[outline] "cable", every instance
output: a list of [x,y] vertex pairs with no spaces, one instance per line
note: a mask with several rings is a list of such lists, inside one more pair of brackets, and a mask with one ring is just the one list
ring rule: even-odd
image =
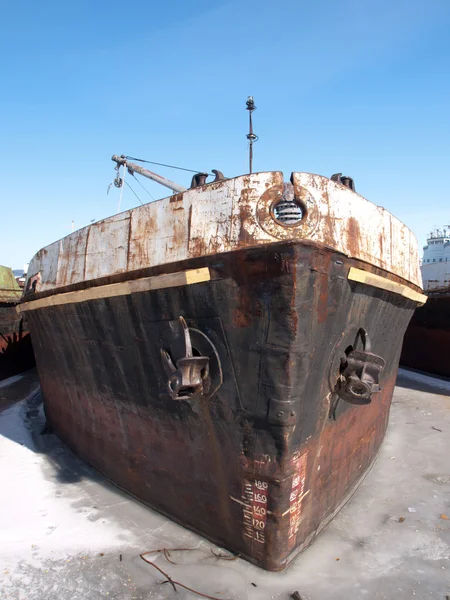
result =
[[[122,200],[123,193],[123,189],[125,181],[126,169],[124,169],[122,181],[122,185],[120,187],[120,194],[119,198],[118,207],[117,213],[120,213],[121,204]],[[117,170],[118,174],[118,178],[119,177],[120,171],[118,166]]]
[[134,180],[143,188],[152,199],[154,201],[156,200],[152,194],[147,189],[139,180],[139,179],[135,177],[134,172],[133,174]]
[[126,184],[130,189],[136,197],[142,206],[143,204],[143,203],[140,199],[136,192],[135,192],[131,186],[128,182],[129,181],[125,181]]
[[[126,156],[125,158],[128,160],[134,160],[140,162],[156,165],[164,167],[176,169],[193,173],[200,173],[204,171],[201,171],[193,170],[176,166],[160,163],[137,158],[136,157]],[[211,175],[211,172],[207,174]]]

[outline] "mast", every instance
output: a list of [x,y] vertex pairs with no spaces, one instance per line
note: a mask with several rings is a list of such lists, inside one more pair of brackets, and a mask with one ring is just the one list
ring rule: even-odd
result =
[[164,186],[170,189],[175,192],[180,193],[185,192],[186,188],[183,187],[143,167],[127,160],[125,156],[112,155],[111,161],[116,162],[117,166],[124,166],[129,172],[133,173],[135,172]]
[[252,118],[252,113],[256,108],[253,97],[249,96],[246,102],[246,108],[249,112],[249,132],[246,137],[249,141],[249,170],[250,174],[252,173],[253,163],[253,143],[258,140],[258,136],[253,133]]

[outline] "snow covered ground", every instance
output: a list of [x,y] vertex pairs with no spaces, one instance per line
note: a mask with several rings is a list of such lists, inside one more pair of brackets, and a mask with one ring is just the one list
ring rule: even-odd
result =
[[160,573],[139,558],[140,553],[153,549],[188,547],[196,550],[171,554],[172,565],[161,552],[148,557],[174,579],[207,595],[238,600],[286,599],[297,589],[303,600],[444,599],[450,592],[450,518],[450,478],[450,382],[401,369],[394,397],[388,434],[376,464],[351,500],[315,541],[286,572],[278,574],[267,573],[241,560],[228,561],[214,556],[210,550],[220,551],[208,542],[143,506],[112,486],[78,459],[52,435],[45,432],[45,422],[36,375],[32,372],[0,383],[0,598],[19,600],[176,599],[183,600],[200,597],[182,588],[175,592]]

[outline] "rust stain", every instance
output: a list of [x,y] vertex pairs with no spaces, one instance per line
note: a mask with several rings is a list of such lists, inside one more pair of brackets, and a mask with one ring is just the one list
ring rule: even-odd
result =
[[348,222],[347,239],[347,243],[349,251],[351,256],[358,256],[360,249],[360,229],[358,221],[353,217],[349,217]]
[[128,237],[127,250],[127,255],[126,262],[127,268],[129,268],[130,252],[131,243],[132,235],[132,218],[133,214],[131,211],[129,221]]
[[327,187],[322,192],[324,198],[326,198],[326,204],[328,211],[327,216],[321,216],[321,224],[323,228],[324,236],[324,240],[327,244],[332,246],[334,242],[336,237],[334,227],[335,222],[330,213],[330,200]]
[[[86,241],[86,255],[88,254],[89,248],[89,241],[92,228],[90,227],[89,227],[87,232]],[[87,262],[86,257],[84,261],[83,274],[83,279],[86,279]]]
[[[167,248],[168,253],[175,251],[175,256],[176,254],[177,248],[187,247],[188,243],[188,240],[186,240],[186,225],[184,212],[177,215],[173,223],[173,234],[169,240],[166,240]],[[177,211],[184,211],[184,207],[176,207],[172,210]]]
[[79,260],[82,256],[83,264],[82,268],[84,273],[84,258],[86,253],[87,243],[87,232],[81,230],[75,233],[61,241],[62,247],[62,252],[59,253],[57,280],[66,283],[70,284],[77,280],[80,276],[79,269],[80,267]]
[[206,398],[201,398],[201,410],[203,414],[203,422],[206,426],[209,435],[208,436],[210,454],[214,467],[214,474],[217,487],[219,510],[225,526],[231,527],[232,517],[228,499],[229,493],[229,488],[227,484],[227,475],[222,458],[222,449],[219,442],[211,413],[211,408],[210,404]]
[[281,269],[283,274],[290,275],[295,273],[295,265],[293,269],[292,267],[291,262],[286,256],[282,255],[280,255]]
[[192,203],[189,208],[188,221],[188,233],[187,237],[188,243],[190,242],[191,238],[191,232],[192,218],[192,214],[193,208]]
[[248,200],[248,189],[243,189],[241,195],[239,202],[239,211],[240,227],[238,239],[238,247],[246,246],[252,244],[254,240],[254,236],[250,235],[245,226],[247,224],[251,221],[253,217],[253,213],[251,204]]
[[233,315],[233,324],[235,327],[242,328],[248,327],[251,321],[250,316],[250,309],[249,305],[245,306],[245,302],[241,301],[239,307],[234,310]]
[[193,258],[201,256],[205,254],[209,254],[209,251],[214,244],[208,245],[208,241],[201,237],[196,237],[194,238],[190,238],[189,242],[190,256]]
[[[387,425],[391,399],[396,378],[396,371],[383,382],[382,390],[369,405],[364,406],[346,405],[346,411],[335,422],[322,415],[317,424],[319,428],[313,436],[316,459],[307,479],[306,489],[315,489],[315,502],[306,506],[297,536],[297,551],[309,544],[311,540],[306,543],[302,542],[311,530],[317,535],[333,516],[334,512],[329,502],[329,496],[325,493],[326,489],[335,497],[344,498],[355,490],[363,475],[372,463],[383,440]],[[317,518],[320,513],[322,522]]]
[[[139,231],[139,236],[133,239],[133,245],[134,249],[132,255],[134,263],[138,260],[143,263],[148,262],[148,254],[147,241],[153,237],[157,231],[157,220],[156,215],[149,213],[144,222],[145,226],[141,229]],[[129,244],[131,244],[131,236],[129,239]],[[128,258],[130,258],[130,251]],[[142,227],[142,223],[139,225]]]

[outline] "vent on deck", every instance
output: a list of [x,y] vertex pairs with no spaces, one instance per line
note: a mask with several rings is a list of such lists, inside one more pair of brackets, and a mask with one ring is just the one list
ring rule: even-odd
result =
[[273,207],[274,217],[280,224],[285,225],[294,225],[298,223],[302,220],[303,216],[303,211],[301,206],[294,200],[290,200],[282,199]]

